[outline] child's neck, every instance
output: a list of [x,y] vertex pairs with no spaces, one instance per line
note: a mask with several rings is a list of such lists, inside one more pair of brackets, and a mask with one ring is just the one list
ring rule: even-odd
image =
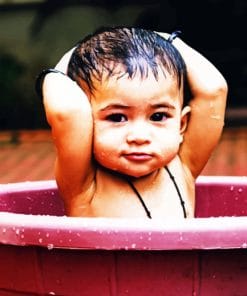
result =
[[97,162],[96,166],[100,168],[100,170],[101,170],[108,173],[113,176],[116,177],[120,178],[120,179],[132,182],[141,181],[146,181],[153,182],[156,178],[158,175],[160,171],[160,169],[158,169],[148,174],[138,177],[136,177],[113,170],[110,169],[103,166]]

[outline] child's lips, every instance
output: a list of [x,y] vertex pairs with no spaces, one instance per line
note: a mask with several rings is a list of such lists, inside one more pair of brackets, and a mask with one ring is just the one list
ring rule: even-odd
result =
[[124,157],[128,159],[128,160],[135,161],[146,161],[151,159],[153,155],[146,153],[135,152],[133,153],[124,154]]

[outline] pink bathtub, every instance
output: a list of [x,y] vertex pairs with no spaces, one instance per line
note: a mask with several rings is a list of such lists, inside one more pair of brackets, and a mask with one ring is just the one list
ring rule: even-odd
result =
[[247,177],[199,177],[197,184],[197,198],[196,219],[191,219],[161,223],[156,221],[140,220],[89,218],[69,218],[64,216],[63,204],[59,198],[55,182],[51,181],[31,182],[0,185],[0,296],[21,295],[121,296],[125,295],[140,296],[179,295],[222,296],[247,295]]

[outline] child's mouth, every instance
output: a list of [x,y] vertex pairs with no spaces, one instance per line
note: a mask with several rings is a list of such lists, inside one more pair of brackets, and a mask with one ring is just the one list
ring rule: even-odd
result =
[[124,157],[128,159],[128,160],[135,161],[146,161],[151,159],[153,157],[149,154],[143,153],[138,153],[140,152],[136,153],[125,154]]

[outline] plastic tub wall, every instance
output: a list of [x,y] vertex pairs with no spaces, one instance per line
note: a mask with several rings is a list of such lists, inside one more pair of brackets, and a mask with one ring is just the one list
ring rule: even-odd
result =
[[168,220],[164,222],[135,219],[71,218],[64,216],[64,209],[54,181],[32,182],[0,185],[0,296],[19,295],[65,295],[116,296],[129,295],[133,296],[158,295],[203,295],[207,296],[230,295],[247,295],[247,177],[202,177],[198,179],[196,193],[196,219],[178,220]]

